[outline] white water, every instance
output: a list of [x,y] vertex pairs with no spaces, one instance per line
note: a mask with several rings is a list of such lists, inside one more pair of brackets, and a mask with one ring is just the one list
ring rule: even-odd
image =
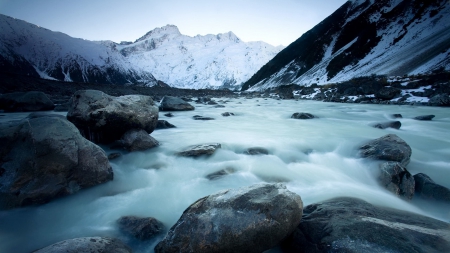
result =
[[[115,221],[123,215],[151,216],[160,219],[169,229],[188,206],[199,198],[227,188],[233,188],[270,180],[285,181],[288,189],[299,194],[305,205],[338,196],[349,196],[361,198],[371,203],[419,213],[450,222],[450,212],[416,201],[409,202],[400,199],[378,185],[375,179],[378,169],[375,162],[357,157],[357,149],[361,144],[389,133],[395,133],[412,147],[411,163],[407,167],[412,174],[423,172],[440,184],[450,188],[450,110],[446,108],[378,105],[340,104],[309,101],[250,99],[230,99],[225,108],[215,108],[208,105],[195,105],[197,110],[188,112],[174,112],[174,117],[166,118],[161,111],[160,117],[177,126],[173,129],[158,130],[150,134],[161,143],[160,147],[144,152],[129,153],[111,162],[115,174],[113,181],[52,202],[46,205],[0,212],[0,252],[28,252],[65,239],[88,236],[109,236],[118,237],[133,246],[135,252],[153,252],[153,248],[159,239],[144,243],[139,243],[120,234]],[[216,142],[222,144],[222,148],[209,158],[193,159],[173,156],[177,152],[191,145]],[[369,124],[391,120],[390,114],[401,113],[403,117],[401,130],[389,129],[383,130],[372,128]],[[234,168],[237,172],[219,179],[211,181],[204,177],[208,174],[228,167]],[[250,156],[242,154],[248,147],[266,147],[271,154],[266,156]],[[310,120],[289,119],[294,112],[309,112],[320,118]],[[437,115],[432,121],[415,121],[413,117],[427,114]],[[199,121],[191,119],[193,115],[215,117],[213,121]],[[21,113],[0,117],[2,121],[13,118],[20,118],[28,115]],[[233,112],[236,116],[222,117],[221,112]]]

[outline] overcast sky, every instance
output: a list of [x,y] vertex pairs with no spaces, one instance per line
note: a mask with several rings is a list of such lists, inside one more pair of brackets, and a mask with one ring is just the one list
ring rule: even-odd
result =
[[0,13],[38,25],[51,30],[65,33],[73,37],[91,40],[134,41],[152,29],[170,24],[176,25],[182,34],[191,36],[224,33],[232,30],[242,41],[264,41],[275,46],[280,45],[286,46],[294,41],[329,15],[346,2],[345,0],[201,0],[0,0]]

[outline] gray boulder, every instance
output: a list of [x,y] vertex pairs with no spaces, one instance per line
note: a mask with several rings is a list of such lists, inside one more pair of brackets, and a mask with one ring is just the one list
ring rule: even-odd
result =
[[0,123],[0,209],[6,209],[36,204],[44,204],[56,198],[75,193],[82,189],[90,187],[109,181],[113,179],[113,172],[105,153],[101,148],[82,137],[76,127],[62,116],[56,115],[48,115],[32,114],[30,118],[19,121]]
[[373,140],[362,146],[359,149],[361,157],[379,160],[399,162],[401,166],[406,167],[407,164],[409,164],[412,151],[409,145],[403,140],[394,134],[388,134],[377,139]]
[[434,115],[420,115],[422,116],[417,116],[412,119],[414,119],[424,121],[430,121],[436,116]]
[[430,98],[428,104],[432,106],[450,106],[450,96],[447,94],[439,94]]
[[205,144],[197,145],[189,147],[185,150],[177,153],[178,156],[191,157],[196,157],[206,155],[204,156],[209,156],[213,154],[214,154],[217,149],[221,148],[221,144],[217,143],[212,143],[214,144]]
[[359,199],[351,198],[336,198],[319,203],[309,205],[304,209],[302,221],[298,226],[294,233],[283,242],[282,249],[288,253],[321,253],[336,252],[359,253],[388,252],[408,252],[427,253],[450,252],[450,227],[448,223],[416,214],[389,208],[376,206]]
[[298,119],[311,119],[316,118],[315,116],[309,113],[305,113],[301,112],[303,113],[294,113],[291,117],[291,118]]
[[169,96],[164,96],[160,103],[160,105],[159,109],[162,111],[186,111],[193,110],[196,108],[195,107],[186,102],[182,99],[177,97]]
[[380,165],[380,173],[379,180],[380,184],[393,193],[398,196],[402,197],[409,200],[413,197],[415,189],[415,181],[412,175],[403,167],[397,162],[386,162]]
[[161,222],[156,219],[151,217],[143,218],[138,217],[134,216],[124,216],[117,220],[117,222],[121,231],[140,240],[147,240],[151,239],[165,231],[164,230],[164,226]]
[[377,123],[372,126],[375,128],[384,129],[389,128],[400,129],[401,125],[401,122],[399,121],[388,121],[390,122]]
[[112,148],[122,148],[126,150],[131,152],[134,151],[141,151],[150,149],[159,146],[159,142],[152,137],[145,131],[141,129],[139,130],[133,130],[135,129],[127,131],[124,135],[123,135],[121,139],[117,141],[113,144]]
[[118,239],[114,238],[102,237],[83,237],[81,238],[77,238],[61,241],[41,249],[33,252],[34,253],[92,253],[132,253],[131,248],[126,245]]
[[386,100],[390,100],[401,94],[401,90],[393,87],[382,87],[376,94],[375,92],[375,97],[379,99]]
[[419,196],[425,199],[440,201],[450,204],[450,189],[435,183],[430,177],[425,174],[421,173],[414,175],[415,185],[415,193]]
[[55,107],[54,103],[51,101],[45,93],[37,91],[31,91],[29,92],[16,92],[12,93],[0,94],[0,110],[4,110],[6,112],[23,112],[42,111],[53,110]]
[[150,96],[136,95],[130,95],[118,97],[110,96],[100,91],[92,90],[83,90],[75,93],[72,98],[72,103],[66,118],[77,126],[82,134],[86,138],[97,143],[110,143],[121,138],[122,135],[129,130],[136,129],[142,129],[150,134],[155,129],[158,119],[158,107],[154,105],[153,101]]
[[253,186],[227,190],[199,199],[184,211],[181,217],[170,230],[167,235],[155,248],[155,253],[170,252],[219,252],[224,253],[239,252],[260,253],[273,247],[294,230],[300,222],[301,218],[303,205],[300,196],[288,190],[281,184],[258,184]]

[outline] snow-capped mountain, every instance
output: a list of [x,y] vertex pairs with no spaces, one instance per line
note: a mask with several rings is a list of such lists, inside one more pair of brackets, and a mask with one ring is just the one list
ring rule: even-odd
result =
[[158,79],[176,88],[239,88],[246,81],[260,68],[277,54],[282,48],[273,46],[263,42],[244,42],[231,32],[221,34],[190,37],[181,34],[177,27],[172,25],[168,25],[163,27],[154,29],[133,43],[123,43],[116,47],[133,65],[151,72]]
[[372,74],[394,76],[408,74],[423,73],[441,68],[450,69],[450,2],[446,0],[413,1],[409,0],[352,0],[347,2],[331,15],[286,48],[259,70],[243,85],[243,89],[260,90],[287,84],[296,84],[308,86],[314,83],[322,84],[345,81],[358,76],[367,76]]
[[22,71],[26,68],[26,74],[33,75],[38,74],[41,78],[62,80],[65,81],[99,83],[115,83],[119,84],[136,83],[147,85],[151,85],[156,84],[156,79],[147,71],[131,65],[120,53],[109,46],[110,42],[96,42],[80,39],[73,38],[65,34],[51,31],[47,29],[16,19],[0,14],[0,64],[10,70],[17,72]]

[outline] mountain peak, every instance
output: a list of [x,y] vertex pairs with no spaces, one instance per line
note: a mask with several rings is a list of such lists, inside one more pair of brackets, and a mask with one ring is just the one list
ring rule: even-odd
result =
[[172,35],[170,34],[177,35],[181,35],[181,34],[177,26],[168,24],[168,25],[162,27],[156,28],[150,31],[140,38],[135,41],[136,42],[144,40],[151,37],[159,37],[163,35]]
[[226,33],[220,33],[216,35],[217,39],[220,40],[228,40],[233,41],[237,43],[238,42],[240,42],[240,39],[232,32],[230,31]]

